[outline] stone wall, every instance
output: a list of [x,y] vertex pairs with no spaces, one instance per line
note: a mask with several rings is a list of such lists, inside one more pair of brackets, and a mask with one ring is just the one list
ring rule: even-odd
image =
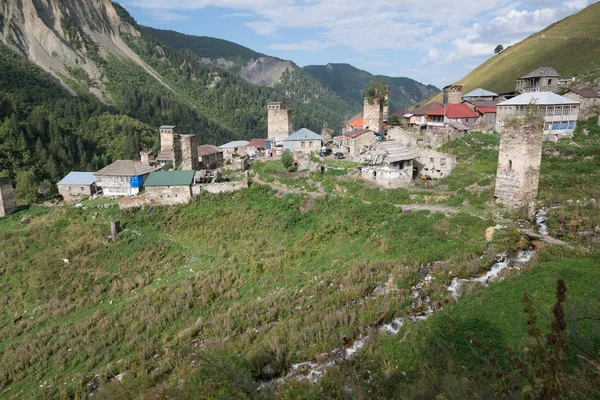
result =
[[0,178],[0,217],[4,217],[15,212],[16,208],[16,199],[12,185],[11,180],[7,178]]
[[145,192],[144,196],[154,204],[161,205],[187,204],[191,200],[192,196],[191,186],[150,186],[145,188]]
[[462,103],[462,86],[455,85],[451,85],[443,88],[443,104],[458,104]]
[[292,110],[287,108],[286,103],[270,103],[268,106],[268,138],[274,138],[278,141],[281,141],[293,133],[292,126]]
[[[312,152],[317,153],[321,150],[322,146],[322,140],[297,140],[291,142],[292,152],[296,155],[308,155]],[[290,142],[285,142],[288,143]]]
[[371,132],[367,132],[363,134],[349,140],[348,143],[349,154],[350,158],[356,160],[361,153],[369,147],[377,142],[377,136]]
[[361,169],[361,177],[366,180],[370,181],[383,188],[396,188],[406,186],[412,184],[413,174],[413,161],[411,160],[400,163],[395,163],[391,165],[371,166],[363,166]]
[[62,196],[64,201],[68,203],[78,202],[79,201],[95,194],[92,185],[57,185],[59,194]]
[[199,166],[198,155],[196,135],[181,135],[181,170],[197,170]]
[[500,141],[499,156],[495,192],[496,201],[510,208],[526,207],[530,215],[535,212],[535,206],[537,198],[542,150],[543,129],[541,124],[521,124],[504,128]]
[[416,161],[417,170],[421,176],[428,176],[434,179],[440,179],[450,175],[457,163],[456,158],[450,155],[430,149],[422,149],[419,156]]
[[579,120],[586,120],[593,116],[600,115],[600,98],[587,98],[573,92],[568,92],[562,96],[580,102]]
[[383,133],[382,132],[383,120],[383,107],[381,103],[377,100],[373,100],[373,104],[369,103],[369,101],[366,97],[364,100],[363,121],[363,128],[371,130],[379,134]]
[[205,184],[194,186],[192,189],[195,195],[199,194],[200,192],[204,191],[215,194],[220,193],[226,193],[238,191],[243,190],[248,188],[248,183],[247,179],[242,179],[244,180],[233,182],[226,182]]
[[409,147],[413,147],[417,145],[417,142],[419,138],[419,133],[414,133],[404,129],[398,126],[393,126],[395,127],[390,127],[387,133],[387,140],[393,140],[398,142],[405,146]]

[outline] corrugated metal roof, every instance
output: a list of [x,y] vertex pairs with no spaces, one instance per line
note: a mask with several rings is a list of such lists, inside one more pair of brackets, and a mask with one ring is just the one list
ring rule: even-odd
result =
[[195,172],[196,171],[190,170],[185,170],[183,171],[163,171],[153,172],[149,175],[144,184],[146,186],[188,186],[192,184]]
[[267,139],[259,138],[254,138],[249,142],[248,147],[253,147],[265,149],[265,143]]
[[94,173],[90,172],[82,172],[72,171],[61,180],[57,185],[92,185],[95,181]]
[[136,161],[128,160],[118,160],[100,170],[94,173],[95,176],[99,175],[110,176],[133,176],[144,175],[151,172],[155,171],[159,169],[158,167],[152,167],[141,163]]
[[237,141],[233,141],[222,145],[217,148],[222,149],[231,149],[243,147],[248,147],[246,146],[250,143],[248,141],[244,140],[239,140]]
[[311,140],[319,140],[323,141],[324,139],[322,136],[306,128],[303,128],[284,139],[283,141],[290,141]]
[[535,104],[536,105],[551,105],[574,104],[579,104],[579,102],[556,94],[551,92],[527,92],[529,93],[524,93],[509,100],[499,103],[498,106],[523,105]]
[[441,103],[437,102],[432,102],[417,108],[411,111],[412,114],[417,116],[426,115],[431,111],[443,106]]
[[203,146],[198,146],[197,151],[198,149],[198,156],[201,157],[219,153],[223,153],[215,146],[209,145],[201,145]]
[[596,90],[587,90],[571,89],[570,91],[579,95],[585,98],[600,98],[600,91]]
[[443,105],[439,108],[430,111],[426,114],[428,115],[442,116],[445,115],[449,118],[455,119],[462,118],[477,118],[478,114],[474,111],[465,103],[459,104],[448,104],[444,107]]
[[558,73],[554,68],[550,67],[540,67],[524,76],[518,79],[523,79],[539,77],[559,77]]
[[474,97],[493,97],[498,96],[498,94],[481,88],[478,88],[464,95],[463,94],[463,98]]

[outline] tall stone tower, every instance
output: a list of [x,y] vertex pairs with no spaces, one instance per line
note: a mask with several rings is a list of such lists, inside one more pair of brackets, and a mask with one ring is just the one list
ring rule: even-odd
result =
[[458,104],[462,103],[462,86],[458,85],[450,85],[443,88],[443,104]]
[[11,180],[7,178],[0,178],[0,217],[4,217],[12,213],[16,210],[16,200],[14,192],[12,185]]
[[161,151],[156,161],[164,161],[167,159],[173,163],[173,168],[176,169],[182,164],[181,149],[181,138],[176,126],[164,125],[159,128],[160,132]]
[[197,143],[196,136],[192,134],[188,135],[181,135],[181,160],[182,158],[181,169],[184,170],[197,170],[199,165],[198,154],[198,147]]
[[386,86],[387,90],[386,97],[385,95],[386,103],[383,108],[383,120],[387,120],[389,116],[390,104],[390,86]]
[[289,136],[293,133],[292,124],[292,110],[287,108],[287,104],[284,102],[272,102],[267,105],[268,113],[268,138],[275,138],[276,141],[281,141]]
[[364,102],[363,117],[363,128],[368,129],[382,135],[383,117],[384,106],[376,99],[374,99],[372,105],[369,101],[365,96]]
[[529,216],[534,216],[538,191],[543,137],[543,125],[539,123],[518,123],[511,126],[505,126],[500,141],[498,166],[495,191],[494,195],[497,202],[501,203],[510,208],[517,208],[526,207]]

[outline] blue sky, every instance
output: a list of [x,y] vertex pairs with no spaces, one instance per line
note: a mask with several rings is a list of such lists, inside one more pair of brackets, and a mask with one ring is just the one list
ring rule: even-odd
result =
[[491,56],[496,45],[501,44],[507,47],[559,20],[580,10],[597,0],[518,0],[514,1],[496,0],[221,0],[119,0],[140,24],[162,29],[169,29],[188,34],[223,38],[240,44],[262,53],[293,61],[300,66],[333,63],[348,63],[375,74],[410,77],[424,83],[442,87],[459,79]]

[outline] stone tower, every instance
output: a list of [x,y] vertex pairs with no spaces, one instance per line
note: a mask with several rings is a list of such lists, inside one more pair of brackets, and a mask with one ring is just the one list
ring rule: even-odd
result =
[[163,158],[168,155],[173,164],[173,168],[176,169],[182,164],[181,149],[181,138],[176,126],[164,125],[159,128],[160,132],[161,151],[157,159],[159,161],[164,161]]
[[365,96],[364,102],[363,119],[363,128],[368,129],[378,134],[382,134],[383,118],[383,114],[384,108],[382,104],[376,99],[374,99],[372,105],[369,101]]
[[448,85],[443,90],[443,104],[458,104],[462,103],[462,86],[458,85]]
[[505,127],[500,139],[499,156],[495,191],[494,195],[497,202],[501,203],[510,208],[517,208],[526,207],[529,217],[534,215],[538,191],[543,137],[543,125],[539,123],[517,123],[514,125]]
[[386,103],[383,108],[383,120],[387,120],[389,116],[390,104],[390,86],[386,86],[387,90],[386,97],[385,95]]
[[192,134],[188,135],[181,135],[181,170],[194,170],[198,169],[199,162],[198,159],[198,147],[197,143],[196,136]]
[[292,110],[287,108],[287,104],[284,102],[272,102],[267,105],[268,113],[268,138],[275,138],[276,141],[281,141],[289,136],[293,133],[292,126]]
[[7,178],[0,178],[0,217],[4,217],[12,213],[16,210],[16,200],[14,192],[12,185],[11,180]]

